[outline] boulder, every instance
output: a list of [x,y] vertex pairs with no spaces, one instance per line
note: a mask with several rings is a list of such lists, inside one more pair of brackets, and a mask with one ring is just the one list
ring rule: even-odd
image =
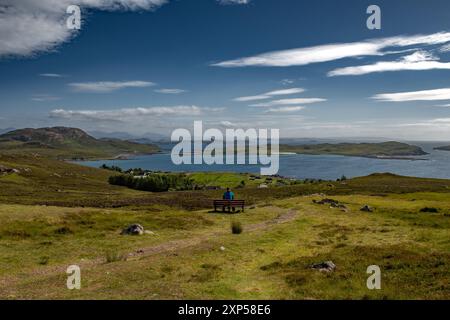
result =
[[124,235],[143,235],[145,231],[143,226],[139,224],[133,224],[122,230],[121,234]]
[[313,269],[315,269],[321,272],[332,272],[336,269],[336,265],[331,261],[325,261],[323,262],[314,264],[310,267]]
[[372,212],[374,211],[373,208],[368,205],[364,205],[360,210],[360,211],[367,212]]

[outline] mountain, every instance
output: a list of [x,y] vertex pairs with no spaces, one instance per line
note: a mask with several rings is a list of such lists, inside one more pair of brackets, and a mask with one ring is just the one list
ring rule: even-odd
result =
[[28,128],[10,131],[4,134],[0,135],[0,149],[2,153],[33,152],[64,159],[107,158],[121,156],[125,154],[147,154],[159,152],[158,146],[147,144],[140,144],[133,142],[117,139],[97,139],[88,134],[80,129],[64,127],[52,127],[50,128],[42,128],[36,129]]
[[292,152],[300,154],[321,155],[331,154],[335,155],[354,156],[377,158],[397,158],[426,155],[427,154],[422,148],[404,143],[393,141],[377,143],[342,143],[332,144],[328,143],[307,145],[280,145],[280,152]]

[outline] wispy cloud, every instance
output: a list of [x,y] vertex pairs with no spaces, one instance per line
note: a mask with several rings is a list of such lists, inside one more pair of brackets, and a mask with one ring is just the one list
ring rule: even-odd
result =
[[33,101],[40,102],[44,102],[55,101],[60,100],[60,97],[55,96],[46,94],[35,94],[37,95],[33,95],[31,99]]
[[76,91],[82,92],[99,93],[107,93],[127,88],[140,88],[154,86],[156,83],[145,81],[101,81],[99,82],[87,82],[73,83],[69,83],[69,86],[73,88]]
[[54,78],[58,78],[63,77],[63,75],[54,73],[41,73],[43,74],[39,74],[39,76],[46,77]]
[[147,116],[153,117],[168,116],[198,116],[204,114],[205,112],[209,113],[214,112],[221,112],[223,108],[212,108],[193,106],[166,106],[168,107],[160,106],[162,107],[134,108],[126,108],[114,110],[73,110],[57,109],[50,112],[50,116],[53,118],[78,120],[105,121],[122,121],[133,120],[137,118],[141,119]]
[[158,89],[153,91],[163,94],[179,94],[187,92],[187,90],[177,89]]
[[299,111],[305,109],[304,107],[300,106],[291,106],[289,107],[283,107],[275,108],[271,108],[265,111],[264,113],[287,113]]
[[397,102],[414,101],[423,101],[446,100],[450,100],[450,88],[445,88],[441,89],[427,90],[407,92],[393,93],[385,93],[379,94],[372,96],[372,99],[383,101]]
[[273,96],[286,95],[301,93],[305,91],[305,89],[301,88],[291,88],[287,89],[284,89],[267,92],[259,95],[251,96],[240,97],[233,99],[234,101],[243,102],[261,100],[269,99],[273,97]]
[[238,5],[249,4],[250,2],[250,0],[218,0],[216,1],[223,5]]
[[292,79],[283,79],[279,82],[283,85],[290,85],[294,83],[295,81]]
[[384,49],[391,48],[399,48],[417,45],[421,45],[426,46],[431,45],[444,44],[450,42],[450,32],[441,32],[427,35],[403,36],[373,39],[358,42],[331,44],[287,50],[269,52],[253,56],[224,61],[211,65],[221,67],[236,67],[259,66],[272,66],[281,67],[306,65],[310,64],[337,60],[347,58],[352,58],[367,56],[381,56],[394,53],[390,51],[384,51]]
[[306,104],[310,104],[322,102],[327,101],[327,99],[317,98],[294,98],[292,99],[285,99],[275,100],[265,103],[252,104],[251,107],[269,107],[280,106],[293,105]]
[[328,73],[328,77],[339,76],[351,76],[390,71],[415,70],[416,71],[422,70],[443,69],[450,69],[450,63],[446,62],[438,62],[439,58],[425,51],[419,51],[404,57],[397,61],[387,62],[378,62],[374,64],[341,68],[332,71]]

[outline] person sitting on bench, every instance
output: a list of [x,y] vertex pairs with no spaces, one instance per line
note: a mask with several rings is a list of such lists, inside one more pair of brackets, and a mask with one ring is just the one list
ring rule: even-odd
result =
[[[227,187],[226,191],[223,195],[223,200],[234,200],[235,195],[234,194],[230,189],[231,188]],[[235,207],[230,208],[231,207],[227,207],[229,208],[229,211],[230,209],[234,212],[235,211]],[[223,211],[225,211],[225,206],[223,206]]]

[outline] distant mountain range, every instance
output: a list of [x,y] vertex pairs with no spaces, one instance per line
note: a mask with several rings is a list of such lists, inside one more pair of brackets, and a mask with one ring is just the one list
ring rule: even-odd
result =
[[111,138],[124,140],[133,141],[140,143],[151,143],[155,142],[168,141],[170,140],[170,136],[161,135],[161,134],[150,133],[146,133],[142,135],[134,135],[124,132],[112,132],[92,131],[87,132],[98,139],[103,138]]
[[149,144],[144,144],[113,138],[107,138],[97,139],[80,129],[64,127],[52,127],[35,129],[29,128],[10,131],[0,135],[0,144],[1,152],[15,153],[34,152],[59,158],[68,159],[80,159],[105,158],[124,156],[130,154],[149,154],[158,152],[159,148],[155,145]]

